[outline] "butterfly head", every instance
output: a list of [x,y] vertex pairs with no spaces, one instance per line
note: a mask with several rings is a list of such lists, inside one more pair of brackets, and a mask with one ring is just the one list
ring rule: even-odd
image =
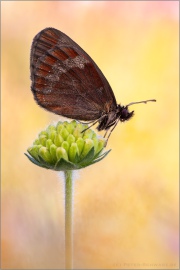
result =
[[118,109],[119,113],[118,111],[118,116],[121,122],[127,121],[128,120],[134,115],[134,111],[129,112],[128,107],[129,106],[124,106],[118,105]]

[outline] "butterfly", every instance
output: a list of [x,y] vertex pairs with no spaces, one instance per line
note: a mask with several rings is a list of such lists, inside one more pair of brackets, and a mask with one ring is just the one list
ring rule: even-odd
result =
[[124,122],[132,118],[134,111],[129,111],[129,106],[139,103],[146,103],[150,101],[154,102],[157,100],[153,99],[137,102],[132,102],[125,106],[118,105],[111,87],[107,80],[99,68],[89,55],[76,43],[70,38],[70,37],[58,30],[53,28],[45,28],[36,35],[33,40],[31,49],[30,62],[31,82],[32,80],[31,89],[37,104],[49,111],[62,116],[82,121],[87,121],[92,124],[88,127],[91,127],[98,122],[97,131],[106,130],[105,137],[108,131],[107,141],[111,133],[118,123],[119,121]]

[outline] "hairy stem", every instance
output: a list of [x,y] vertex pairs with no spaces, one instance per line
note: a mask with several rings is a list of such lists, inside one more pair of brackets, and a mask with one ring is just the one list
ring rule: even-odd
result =
[[73,188],[72,175],[72,171],[69,170],[64,172],[65,174],[65,269],[72,269],[73,265],[73,252],[72,243],[73,239],[72,234],[72,213],[73,195]]

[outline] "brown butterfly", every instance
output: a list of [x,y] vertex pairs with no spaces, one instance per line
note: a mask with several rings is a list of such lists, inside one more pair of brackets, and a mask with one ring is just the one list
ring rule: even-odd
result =
[[101,71],[96,64],[86,52],[81,47],[65,34],[60,31],[53,28],[46,28],[37,34],[34,39],[31,48],[30,67],[32,84],[31,89],[38,104],[44,108],[56,114],[64,116],[72,119],[89,121],[93,125],[98,122],[97,128],[99,131],[103,130],[110,131],[107,140],[119,121],[123,122],[130,119],[133,115],[134,111],[129,112],[128,108],[131,105],[139,103],[146,103],[150,101],[157,101],[154,99],[129,103],[128,105],[124,106],[117,104],[116,99],[110,85]]

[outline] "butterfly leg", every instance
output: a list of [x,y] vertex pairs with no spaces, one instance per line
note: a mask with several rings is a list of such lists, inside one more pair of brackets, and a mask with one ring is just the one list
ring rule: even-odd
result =
[[[105,146],[106,146],[110,136],[112,132],[115,128],[117,125],[119,121],[119,117],[115,122],[111,130],[110,131],[108,136],[106,140]],[[108,131],[109,130],[107,130],[104,136],[105,137]]]
[[[94,121],[88,122],[93,124],[91,125],[87,128],[81,131],[82,134],[84,132],[93,126],[98,122],[104,117],[104,115],[102,116],[96,120]],[[87,124],[87,123],[86,122],[86,124]]]
[[104,139],[105,138],[107,134],[109,129],[107,129],[104,135]]

